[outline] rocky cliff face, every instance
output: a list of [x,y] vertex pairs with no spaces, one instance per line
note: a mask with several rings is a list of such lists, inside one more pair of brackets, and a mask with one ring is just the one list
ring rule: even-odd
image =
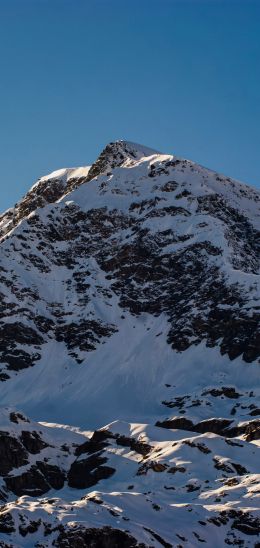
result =
[[[7,546],[89,546],[122,546],[195,546],[214,537],[218,548],[226,544],[256,546],[259,527],[257,512],[257,441],[259,437],[259,277],[259,196],[255,190],[184,159],[160,153],[133,143],[119,141],[108,145],[90,168],[63,169],[40,179],[19,203],[0,217],[1,243],[0,283],[1,303],[0,340],[0,386],[3,415],[0,437],[0,465],[2,508],[0,516],[0,537]],[[25,417],[24,412],[45,425],[33,422]]]

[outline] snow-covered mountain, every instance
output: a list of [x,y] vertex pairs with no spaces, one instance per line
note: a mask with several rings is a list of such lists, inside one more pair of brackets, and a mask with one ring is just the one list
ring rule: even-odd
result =
[[259,195],[256,190],[186,160],[125,141],[109,143],[91,167],[62,169],[39,179],[23,199],[0,217],[0,285],[1,301],[0,352],[1,358],[0,495],[3,501],[0,513],[0,546],[123,547],[141,546],[166,547],[197,547],[203,542],[214,548],[227,545],[256,546],[260,539],[258,442],[260,429],[259,378],[260,339],[259,334]]

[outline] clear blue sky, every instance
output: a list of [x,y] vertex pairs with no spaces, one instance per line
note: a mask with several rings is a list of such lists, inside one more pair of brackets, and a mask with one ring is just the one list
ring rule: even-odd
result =
[[1,210],[13,205],[38,177],[60,167],[89,164],[95,160],[100,150],[107,142],[121,138],[142,143],[166,152],[172,152],[259,187],[260,97],[260,0],[0,0],[0,102]]

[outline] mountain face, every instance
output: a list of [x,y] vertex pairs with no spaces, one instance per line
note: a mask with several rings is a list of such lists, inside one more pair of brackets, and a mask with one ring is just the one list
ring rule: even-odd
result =
[[260,347],[259,312],[259,195],[256,190],[186,160],[125,141],[118,141],[107,146],[91,167],[62,169],[40,179],[20,202],[0,216],[0,283],[1,305],[0,336],[0,421],[0,546],[7,547],[163,547],[198,547],[201,543],[218,548],[228,545],[259,547],[259,447],[260,429],[259,379]]

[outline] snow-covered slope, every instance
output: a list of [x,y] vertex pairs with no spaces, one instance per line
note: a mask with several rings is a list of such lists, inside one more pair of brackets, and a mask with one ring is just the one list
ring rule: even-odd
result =
[[[215,173],[192,162],[123,141],[108,144],[92,167],[63,169],[41,178],[21,201],[0,217],[1,242],[0,285],[1,300],[0,349],[1,358],[0,387],[3,422],[0,438],[0,459],[9,459],[13,448],[22,457],[1,472],[3,505],[0,517],[0,537],[7,546],[89,546],[125,546],[197,546],[204,541],[211,546],[221,547],[226,544],[256,546],[259,529],[257,494],[257,455],[259,432],[259,350],[259,195],[252,188]],[[39,423],[27,422],[24,412],[30,417]]]

